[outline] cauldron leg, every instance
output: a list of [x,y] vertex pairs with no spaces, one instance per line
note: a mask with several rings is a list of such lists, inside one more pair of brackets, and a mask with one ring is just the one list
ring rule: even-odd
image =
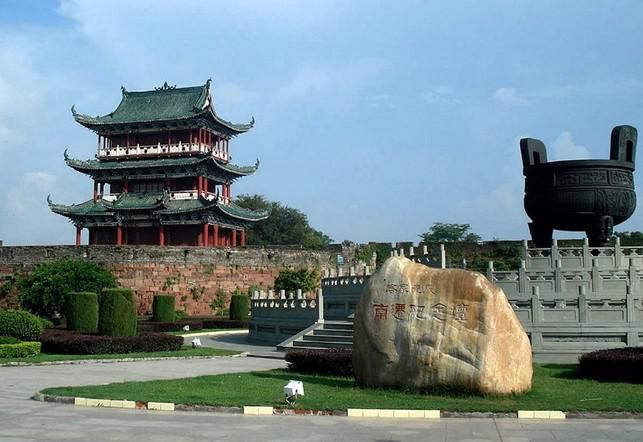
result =
[[553,227],[549,225],[540,223],[532,222],[528,224],[533,241],[537,248],[548,248],[552,246]]
[[613,231],[613,218],[610,216],[602,216],[593,220],[592,224],[586,232],[588,237],[589,245],[593,247],[609,246],[609,239],[611,238]]

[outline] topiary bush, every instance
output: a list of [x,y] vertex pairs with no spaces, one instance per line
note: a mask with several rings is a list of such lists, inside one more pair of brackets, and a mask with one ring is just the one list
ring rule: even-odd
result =
[[7,336],[0,336],[0,344],[15,344],[21,342],[19,339],[13,337]]
[[291,350],[286,353],[285,359],[288,364],[288,369],[291,371],[304,374],[316,374],[340,376],[353,376],[352,353],[352,349],[329,349],[327,350]]
[[38,341],[43,331],[43,324],[40,318],[26,311],[20,310],[2,310],[0,313],[0,336],[8,336],[16,338],[22,341]]
[[144,352],[171,351],[181,350],[183,344],[183,338],[179,336],[174,336],[163,333],[144,333],[134,336],[108,336],[64,330],[48,330],[43,333],[42,340],[42,352],[52,354],[98,354]]
[[116,286],[116,281],[113,275],[102,267],[92,262],[64,258],[52,262],[40,264],[29,274],[17,277],[17,283],[20,294],[21,305],[26,309],[34,313],[52,320],[59,315],[67,315],[68,300],[67,295],[71,292],[87,291],[99,293],[103,288]]
[[589,378],[601,381],[618,382],[623,382],[643,384],[643,347],[627,347],[623,348],[600,350],[584,354],[580,356],[579,361],[578,372],[581,377]]
[[67,329],[88,332],[96,332],[98,325],[98,298],[96,293],[92,292],[70,292],[68,302]]
[[175,317],[175,296],[171,295],[155,295],[153,299],[152,308],[153,312],[152,321],[167,322],[174,321]]
[[0,344],[0,358],[20,358],[36,356],[40,353],[41,346],[41,342],[18,342],[20,343],[8,344]]
[[230,320],[244,321],[248,321],[249,311],[249,299],[247,295],[243,294],[232,294],[231,299],[229,313]]
[[100,334],[111,336],[132,336],[136,335],[137,325],[137,315],[135,297],[134,293],[131,289],[117,288],[109,288],[102,291],[98,299],[99,305],[98,330]]

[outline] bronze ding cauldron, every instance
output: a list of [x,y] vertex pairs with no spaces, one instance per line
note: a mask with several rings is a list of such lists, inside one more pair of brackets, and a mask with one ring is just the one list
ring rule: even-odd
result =
[[529,225],[531,236],[537,247],[551,247],[553,229],[569,231],[586,231],[590,246],[606,246],[612,234],[613,226],[622,223],[632,215],[636,207],[633,174],[635,167],[635,161],[637,130],[630,126],[617,126],[611,131],[610,160],[579,160],[547,162],[546,146],[540,140],[528,138],[521,139],[520,144],[525,180],[525,190],[524,203],[525,211],[532,221]]

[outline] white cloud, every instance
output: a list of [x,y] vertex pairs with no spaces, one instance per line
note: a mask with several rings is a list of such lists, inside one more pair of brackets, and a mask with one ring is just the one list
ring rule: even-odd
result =
[[40,76],[36,72],[28,55],[31,52],[28,41],[19,39],[0,39],[0,84],[0,150],[9,145],[26,145],[31,137],[31,126],[36,123],[34,118],[29,117],[38,114],[37,109],[42,105],[41,86]]
[[589,150],[585,147],[574,142],[572,134],[568,131],[563,131],[551,144],[550,152],[551,158],[548,159],[551,160],[587,159],[591,157]]
[[449,102],[458,102],[453,96],[454,90],[447,86],[442,85],[424,94],[424,98],[426,102],[431,104]]
[[342,112],[355,103],[360,95],[381,72],[384,66],[381,61],[373,59],[364,59],[345,64],[302,68],[295,71],[291,79],[277,91],[277,100],[284,102],[297,101],[301,109],[308,107]]
[[46,202],[42,196],[53,191],[57,180],[55,176],[45,172],[30,172],[25,174],[18,180],[18,184],[8,190],[6,197],[9,211],[15,215],[21,215],[28,211],[32,211],[36,206],[41,208],[46,206]]
[[503,87],[496,90],[493,94],[493,98],[506,105],[512,106],[526,104],[528,100],[523,96],[519,95],[515,88],[507,88]]
[[395,102],[395,97],[391,95],[385,94],[379,94],[368,97],[367,101],[369,107],[376,109],[393,109],[396,107]]

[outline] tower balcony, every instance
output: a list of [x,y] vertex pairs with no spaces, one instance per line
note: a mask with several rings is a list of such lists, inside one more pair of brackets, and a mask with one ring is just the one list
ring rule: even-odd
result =
[[213,146],[202,143],[187,143],[179,142],[175,144],[163,144],[159,143],[150,145],[141,145],[123,146],[117,145],[113,147],[102,147],[98,149],[97,159],[104,159],[125,158],[138,157],[147,157],[145,156],[155,157],[167,155],[175,155],[195,153],[211,153],[213,157],[224,162],[228,162],[230,158],[227,146],[223,143],[215,143]]
[[[193,190],[169,191],[169,199],[172,201],[194,200],[199,199],[199,192],[195,189]],[[200,196],[208,201],[212,202],[216,199],[219,204],[229,204],[231,199],[227,197],[210,192],[201,192]],[[109,193],[101,195],[97,195],[97,199],[112,203],[116,201],[121,194],[122,193]]]

